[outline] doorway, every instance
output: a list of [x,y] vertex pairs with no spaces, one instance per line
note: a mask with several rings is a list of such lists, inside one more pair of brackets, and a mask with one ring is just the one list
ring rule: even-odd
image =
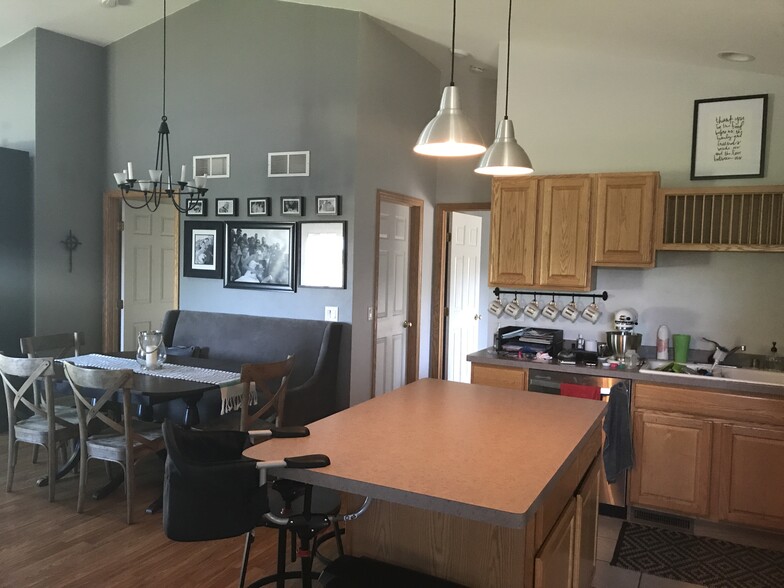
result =
[[420,199],[378,190],[377,196],[375,269],[374,273],[373,368],[373,396],[379,396],[393,389],[418,379],[419,365],[421,274],[423,212],[424,202]]
[[[123,222],[124,215],[122,195],[119,189],[105,193],[103,211],[103,300],[102,347],[105,352],[115,352],[125,349],[135,349],[136,330],[158,329],[165,310],[178,307],[179,293],[179,216],[174,206],[151,213],[145,208],[138,210],[126,208],[132,214]],[[128,248],[135,253],[126,254]]]
[[[475,295],[466,288],[464,282],[460,282],[460,297],[452,302],[460,301],[450,333],[450,295],[457,295],[450,286],[449,281],[450,276],[457,278],[454,271],[449,270],[451,249],[449,240],[452,213],[478,213],[487,214],[490,209],[490,202],[485,203],[465,203],[437,204],[435,214],[434,259],[433,276],[433,310],[431,318],[430,377],[439,379],[452,378],[466,381],[471,376],[466,374],[467,366],[449,366],[450,337],[452,339],[453,363],[462,362],[466,354],[477,350],[485,339],[482,335],[487,329],[482,293],[486,291],[487,282],[486,275],[480,271],[469,278],[478,280],[479,295]],[[488,246],[488,237],[486,233],[481,240],[481,246],[486,257]],[[475,333],[478,343],[474,343],[475,349],[469,349],[466,345],[470,346]],[[472,335],[466,335],[466,329],[470,332],[473,328]],[[464,271],[462,276],[469,277]],[[454,251],[461,256],[462,252]],[[465,265],[461,263],[463,270]]]

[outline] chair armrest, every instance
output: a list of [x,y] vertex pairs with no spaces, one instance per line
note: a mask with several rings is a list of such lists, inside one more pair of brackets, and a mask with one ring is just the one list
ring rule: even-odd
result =
[[331,464],[328,456],[321,454],[313,454],[307,455],[285,458],[284,458],[287,468],[298,469],[312,469],[325,467]]
[[301,426],[277,427],[272,426],[268,429],[264,429],[248,431],[248,435],[252,438],[293,438],[306,437],[310,434],[307,427]]

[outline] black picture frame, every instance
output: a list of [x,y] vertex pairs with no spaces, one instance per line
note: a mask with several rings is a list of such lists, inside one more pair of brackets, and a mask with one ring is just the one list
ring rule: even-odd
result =
[[307,288],[325,288],[346,289],[347,246],[347,221],[304,221],[299,223],[298,255],[300,263],[298,273],[300,286]]
[[247,203],[247,212],[248,216],[271,216],[271,198],[267,197],[263,198],[248,198]]
[[185,199],[186,211],[186,216],[203,217],[208,215],[208,200],[204,197],[199,199]]
[[281,202],[281,215],[288,216],[304,216],[304,197],[284,196],[280,198]]
[[296,235],[297,229],[296,223],[272,223],[253,221],[226,222],[225,271],[224,287],[229,288],[296,291],[297,245]]
[[238,216],[238,206],[239,198],[216,198],[216,216]]
[[337,195],[325,195],[323,196],[316,196],[316,214],[319,216],[341,216],[341,196]]
[[768,94],[751,95],[695,100],[694,108],[690,180],[711,179],[730,179],[763,177],[764,173]]
[[224,223],[212,221],[184,221],[183,250],[183,276],[188,277],[219,279],[223,278],[224,260]]

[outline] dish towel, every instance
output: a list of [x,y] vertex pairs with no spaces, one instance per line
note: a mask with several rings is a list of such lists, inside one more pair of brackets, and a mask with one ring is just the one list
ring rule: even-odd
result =
[[596,400],[601,400],[601,391],[600,387],[594,386],[565,383],[560,383],[560,395],[564,396]]
[[605,434],[605,439],[603,451],[603,458],[606,476],[608,483],[614,483],[624,471],[634,466],[634,456],[630,423],[630,391],[627,382],[619,382],[610,389],[608,405],[608,410],[605,416],[603,427]]

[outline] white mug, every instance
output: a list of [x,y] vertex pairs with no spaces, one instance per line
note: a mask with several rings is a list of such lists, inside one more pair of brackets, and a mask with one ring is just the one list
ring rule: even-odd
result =
[[574,323],[580,315],[580,312],[575,302],[573,301],[565,306],[561,312],[562,316]]
[[582,315],[583,318],[594,324],[597,322],[602,313],[597,305],[593,302],[583,310]]
[[507,304],[504,309],[505,313],[510,316],[514,319],[518,319],[523,312],[523,310],[518,303],[516,299]]
[[585,351],[592,352],[597,352],[598,346],[598,342],[595,340],[585,340]]
[[541,310],[536,300],[533,300],[524,307],[523,312],[527,317],[534,320],[538,317],[541,312]]
[[561,311],[556,302],[553,300],[546,305],[542,310],[542,316],[549,319],[553,321],[558,317]]
[[500,318],[504,312],[504,305],[499,298],[491,302],[488,307],[488,310],[490,313],[498,318]]

